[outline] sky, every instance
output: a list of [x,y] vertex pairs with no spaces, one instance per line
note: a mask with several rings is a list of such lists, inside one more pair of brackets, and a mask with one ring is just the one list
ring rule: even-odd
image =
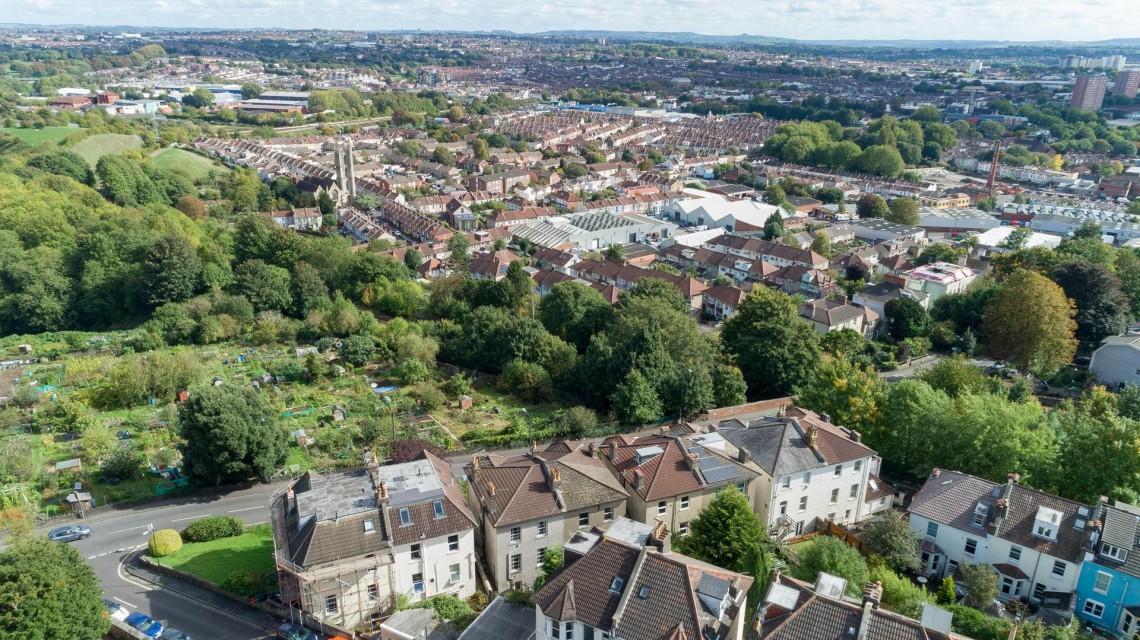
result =
[[1140,16],[1133,0],[1099,0],[1094,4],[1055,0],[554,0],[539,3],[532,0],[0,0],[0,22],[18,23],[243,28],[307,28],[379,30],[415,29],[434,30],[509,30],[522,33],[552,30],[681,31],[720,35],[752,34],[808,40],[832,39],[991,40],[1097,40],[1115,38],[1140,38]]

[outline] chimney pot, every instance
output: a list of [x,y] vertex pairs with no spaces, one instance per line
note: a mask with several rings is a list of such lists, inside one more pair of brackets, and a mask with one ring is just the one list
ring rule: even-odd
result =
[[496,492],[495,490],[495,486],[493,482],[488,482],[488,492],[491,497],[494,497]]
[[829,423],[831,422],[829,413],[825,412],[820,414],[820,417],[823,423]]

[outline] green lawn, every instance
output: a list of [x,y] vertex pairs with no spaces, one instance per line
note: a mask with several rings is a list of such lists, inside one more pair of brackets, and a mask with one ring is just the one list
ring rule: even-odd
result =
[[14,136],[30,144],[35,145],[42,143],[58,143],[68,136],[80,130],[79,128],[73,127],[46,127],[42,129],[32,128],[0,128],[0,132]]
[[184,571],[218,585],[233,572],[243,572],[261,575],[275,568],[273,540],[271,527],[268,523],[247,528],[242,536],[201,543],[187,543],[177,552],[167,557],[155,559],[158,563]]
[[155,152],[151,157],[152,163],[158,168],[180,172],[192,180],[196,180],[206,177],[211,170],[220,175],[229,172],[228,168],[216,165],[209,159],[202,156],[185,150],[174,148],[167,148]]
[[93,168],[101,156],[111,154],[120,154],[129,149],[138,149],[142,147],[142,140],[136,135],[114,134],[99,134],[88,137],[73,146],[72,150],[86,160]]

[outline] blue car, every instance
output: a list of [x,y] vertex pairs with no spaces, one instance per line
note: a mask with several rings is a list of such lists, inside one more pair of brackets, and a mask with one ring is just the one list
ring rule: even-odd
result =
[[134,612],[129,615],[124,622],[128,625],[142,633],[149,638],[158,638],[164,629],[162,624],[146,615],[139,612]]
[[279,627],[275,635],[275,640],[318,640],[318,637],[307,629],[298,624],[290,622],[286,622]]
[[159,640],[192,640],[188,635],[176,629],[171,628],[167,628],[161,635]]

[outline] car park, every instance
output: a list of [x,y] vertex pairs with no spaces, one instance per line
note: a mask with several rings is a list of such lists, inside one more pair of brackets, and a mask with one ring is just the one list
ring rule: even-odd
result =
[[61,542],[70,542],[88,538],[91,533],[91,528],[84,525],[70,525],[59,527],[51,530],[48,534],[48,539],[52,541]]
[[147,637],[158,639],[165,628],[161,623],[146,615],[139,612],[133,612],[123,621],[129,626],[135,629]]

